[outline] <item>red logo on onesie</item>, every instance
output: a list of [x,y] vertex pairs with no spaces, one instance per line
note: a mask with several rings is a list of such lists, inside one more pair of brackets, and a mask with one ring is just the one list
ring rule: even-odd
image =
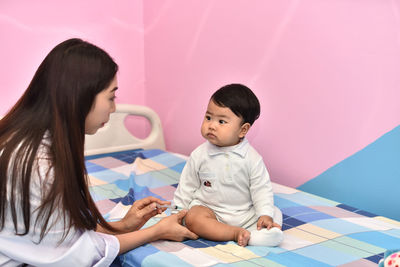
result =
[[210,181],[206,180],[206,182],[205,180],[203,184],[205,185],[203,186],[210,187],[212,186]]

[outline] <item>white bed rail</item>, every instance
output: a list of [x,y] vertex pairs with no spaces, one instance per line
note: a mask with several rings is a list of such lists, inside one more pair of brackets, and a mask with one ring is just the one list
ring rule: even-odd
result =
[[[161,122],[158,115],[151,109],[145,106],[125,104],[116,104],[116,112],[111,114],[109,122],[94,135],[85,135],[85,155],[90,155],[128,150],[141,148],[144,149],[152,149],[156,148],[165,150],[165,144]],[[125,119],[128,115],[140,116],[145,117],[150,122],[151,128],[150,134],[144,139],[133,136],[126,128],[124,123]]]

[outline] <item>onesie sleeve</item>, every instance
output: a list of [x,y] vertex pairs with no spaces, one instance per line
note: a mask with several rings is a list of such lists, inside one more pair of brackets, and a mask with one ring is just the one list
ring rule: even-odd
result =
[[174,203],[180,208],[187,209],[192,201],[195,191],[199,188],[200,184],[196,169],[195,163],[195,159],[193,153],[192,153],[182,171],[180,178],[179,183],[174,195]]
[[250,188],[251,196],[256,213],[258,217],[265,215],[269,216],[273,218],[274,212],[274,206],[272,186],[270,179],[269,174],[265,165],[263,161],[262,157],[258,157],[255,161],[251,163],[250,172]]

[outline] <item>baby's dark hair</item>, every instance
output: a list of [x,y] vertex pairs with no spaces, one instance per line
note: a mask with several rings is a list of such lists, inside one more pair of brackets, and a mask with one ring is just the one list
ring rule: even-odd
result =
[[230,108],[233,113],[239,117],[243,119],[243,124],[246,123],[253,124],[255,120],[259,118],[260,112],[260,106],[259,101],[255,94],[247,87],[241,84],[228,84],[230,85],[223,86],[212,95],[210,100],[211,100],[217,105],[221,107],[225,107]]

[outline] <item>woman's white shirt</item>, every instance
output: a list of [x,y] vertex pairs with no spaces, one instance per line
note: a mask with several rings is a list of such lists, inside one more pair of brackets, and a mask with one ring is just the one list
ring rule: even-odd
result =
[[[41,227],[35,224],[38,212],[37,209],[41,204],[42,199],[54,179],[54,175],[49,163],[47,152],[49,141],[46,137],[39,148],[38,155],[31,178],[30,193],[31,216],[29,233],[22,236],[16,235],[12,219],[9,204],[6,209],[6,215],[4,228],[0,233],[0,266],[18,266],[24,263],[33,266],[109,266],[117,256],[119,251],[119,240],[114,236],[100,233],[93,231],[71,229],[66,237],[61,243],[65,228],[64,221],[68,222],[68,218],[64,217],[60,209],[55,209],[50,218],[49,225],[53,225],[43,239],[39,243],[40,237]],[[19,223],[18,227],[21,231],[25,229],[23,223],[22,216],[22,212],[18,212]],[[10,203],[9,195],[10,183],[8,185],[8,199],[7,203]]]

